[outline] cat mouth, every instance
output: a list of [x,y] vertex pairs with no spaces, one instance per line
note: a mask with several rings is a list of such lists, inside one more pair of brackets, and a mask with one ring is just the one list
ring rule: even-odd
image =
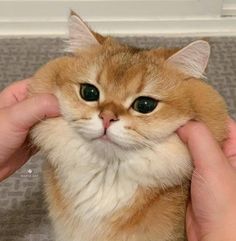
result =
[[113,144],[113,141],[109,138],[107,134],[104,134],[96,139],[106,142],[112,142]]
[[96,137],[91,140],[93,141],[97,141],[99,142],[107,145],[112,144],[116,146],[122,147],[123,146],[119,145],[119,142],[118,144],[114,138],[113,138],[111,134],[110,134],[105,130],[101,135]]
[[105,134],[103,136],[99,137],[99,139],[107,141],[110,141],[109,137]]
[[100,135],[97,139],[107,142],[114,142],[111,140],[112,139],[108,137],[107,133],[107,129],[105,127],[104,132],[101,136]]
[[93,139],[96,140],[100,141],[104,143],[109,143],[116,144],[105,132],[104,134],[96,138]]

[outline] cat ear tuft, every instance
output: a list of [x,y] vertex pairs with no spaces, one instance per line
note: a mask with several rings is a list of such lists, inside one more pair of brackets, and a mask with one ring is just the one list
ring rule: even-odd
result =
[[209,58],[210,54],[210,47],[209,43],[203,40],[198,40],[191,43],[182,49],[177,52],[167,59],[167,63],[170,63],[174,65],[180,69],[180,70],[189,75],[198,78],[204,78],[204,72],[208,63]]
[[76,52],[76,50],[80,49],[84,49],[88,48],[92,46],[100,45],[99,41],[97,39],[93,33],[89,28],[83,21],[75,12],[71,10],[70,16],[68,21],[69,33],[68,47],[66,49],[67,52],[72,52],[72,53]]

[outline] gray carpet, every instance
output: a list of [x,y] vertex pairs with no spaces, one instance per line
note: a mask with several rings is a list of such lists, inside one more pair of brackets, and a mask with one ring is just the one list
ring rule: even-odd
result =
[[[41,161],[36,158],[32,158],[29,162],[13,175],[6,180],[0,183],[0,241],[52,241],[51,232],[51,228],[47,217],[42,195],[41,168]],[[22,79],[30,76],[43,64],[49,60],[61,55],[64,47],[62,39],[0,39],[0,90],[14,81]],[[209,83],[213,85],[226,99],[231,115],[236,117],[236,37],[213,37],[208,39],[212,47],[212,52],[207,74]],[[192,38],[165,38],[145,37],[139,38],[130,37],[120,39],[127,43],[140,47],[154,47],[165,46],[170,47],[183,46],[195,39]]]

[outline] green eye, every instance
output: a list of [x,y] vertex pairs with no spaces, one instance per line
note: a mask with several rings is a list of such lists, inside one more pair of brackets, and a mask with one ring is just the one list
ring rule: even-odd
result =
[[132,108],[136,111],[144,114],[152,112],[156,107],[158,103],[158,101],[152,98],[148,97],[138,97],[134,102],[132,105]]
[[81,84],[80,89],[80,94],[82,98],[86,101],[95,101],[99,100],[99,91],[94,85],[88,84]]

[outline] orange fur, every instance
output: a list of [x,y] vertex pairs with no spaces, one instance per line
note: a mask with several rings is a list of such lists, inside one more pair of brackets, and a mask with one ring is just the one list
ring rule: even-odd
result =
[[[182,186],[171,187],[164,191],[161,191],[157,189],[144,189],[140,188],[137,192],[135,199],[131,207],[128,207],[118,212],[112,216],[111,220],[108,220],[108,225],[112,225],[108,240],[124,240],[120,237],[128,235],[132,236],[135,235],[137,240],[148,240],[147,237],[151,240],[184,240],[184,223],[185,209],[188,190],[188,182]],[[175,225],[168,225],[171,223],[175,223]],[[169,236],[172,232],[174,235]]]
[[[224,101],[214,89],[203,81],[184,73],[174,66],[166,64],[166,60],[178,49],[164,49],[144,50],[126,46],[119,43],[111,38],[105,38],[93,32],[93,35],[98,38],[101,45],[78,51],[75,55],[57,59],[49,63],[36,73],[30,89],[32,95],[45,92],[59,95],[60,103],[64,116],[38,125],[32,130],[32,139],[51,163],[45,169],[46,194],[52,219],[60,229],[64,228],[70,235],[71,240],[76,240],[76,233],[82,224],[82,217],[76,218],[74,212],[75,204],[73,195],[65,194],[64,180],[61,179],[58,167],[51,159],[56,159],[58,153],[52,152],[52,148],[56,148],[48,133],[55,124],[68,122],[76,120],[90,120],[95,112],[110,111],[126,122],[124,129],[135,132],[137,136],[141,136],[146,140],[165,141],[173,134],[180,124],[172,125],[175,120],[195,120],[202,121],[209,127],[217,141],[222,142],[227,134],[226,124],[227,110]],[[104,231],[98,228],[94,234],[97,241],[179,241],[184,239],[185,235],[184,225],[186,201],[188,197],[188,192],[190,173],[180,178],[180,183],[162,188],[158,186],[139,186],[127,204],[105,217],[99,222]],[[148,96],[159,99],[160,109],[147,115],[140,115],[134,112],[131,107],[127,108],[124,104],[128,96],[136,97],[143,93]],[[93,104],[88,104],[79,97],[76,88],[82,83],[90,82],[102,89],[104,97],[103,101]],[[70,111],[65,110],[64,101],[70,107]],[[66,143],[62,147],[70,144]]]

